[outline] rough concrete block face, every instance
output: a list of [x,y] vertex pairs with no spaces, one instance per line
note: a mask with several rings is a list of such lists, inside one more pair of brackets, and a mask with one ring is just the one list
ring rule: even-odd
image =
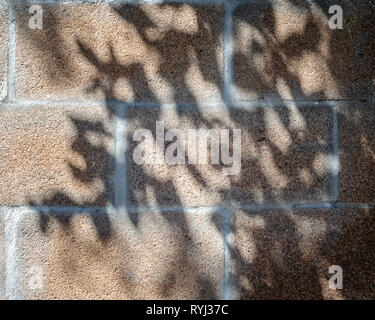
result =
[[375,116],[374,109],[375,105],[371,103],[343,103],[339,110],[338,118],[339,122],[340,160],[340,172],[339,176],[340,182],[340,188],[339,201],[355,203],[373,203],[375,200],[375,183],[373,178],[375,173],[375,141]]
[[[248,299],[374,299],[375,286],[373,262],[375,261],[373,232],[375,225],[374,212],[367,210],[338,209],[334,210],[322,210],[313,209],[295,212],[278,210],[261,212],[236,212],[234,219],[234,228],[237,234],[232,240],[232,267],[231,272],[234,294],[237,298]],[[330,279],[336,272],[329,273],[330,266],[341,266],[343,273],[343,286],[341,290],[330,288]]]
[[113,137],[111,121],[107,113],[107,109],[98,107],[89,108],[71,107],[37,107],[25,109],[12,107],[3,107],[0,112],[0,179],[1,183],[0,196],[0,205],[4,206],[37,205],[94,206],[104,206],[111,200],[111,141]]
[[8,46],[7,47],[8,40],[8,25],[7,4],[4,0],[0,0],[0,101],[4,100],[7,95],[7,68]]
[[[127,171],[130,204],[145,205],[186,205],[190,206],[213,205],[224,202],[261,204],[268,203],[329,201],[332,197],[331,182],[331,159],[332,149],[331,140],[332,112],[330,108],[274,108],[234,109],[230,110],[219,108],[201,110],[188,108],[144,108],[130,108],[126,115],[128,148],[127,157]],[[204,145],[209,157],[206,164],[201,163],[201,158],[207,159],[206,155],[199,149],[200,141],[198,137],[203,136],[202,131],[215,130],[220,137],[220,150],[230,150],[233,159],[225,164],[221,153],[216,164],[212,155],[213,146],[210,141]],[[176,163],[170,162],[167,157],[173,150],[173,142],[181,146],[182,162]],[[140,151],[153,159],[148,163],[144,157],[142,162],[137,162],[136,156]],[[169,136],[174,128],[182,130],[182,135],[177,139]],[[235,140],[235,130],[240,130],[241,141]],[[221,133],[229,137],[229,144],[225,144]],[[161,134],[157,135],[157,123],[162,124]],[[197,130],[196,140],[188,130]],[[225,167],[232,170],[231,174],[224,174]],[[164,153],[165,157],[158,164],[158,157]],[[189,142],[190,136],[197,146]],[[160,136],[163,150],[159,146]],[[195,165],[191,160],[196,159]]]
[[330,29],[329,20],[333,14],[329,14],[330,5],[324,4],[314,5],[305,1],[292,1],[277,0],[271,2],[246,4],[238,5],[233,14],[234,42],[234,84],[237,92],[236,98],[240,100],[252,100],[268,98],[299,99],[315,100],[320,99],[337,99],[349,97],[354,98],[366,98],[375,92],[374,80],[375,74],[373,57],[374,39],[373,35],[375,10],[369,5],[359,8],[355,1],[350,7],[347,1],[335,1],[332,5],[342,5],[344,16],[344,29]]
[[[42,1],[0,0],[0,299],[375,299],[375,111],[375,2],[368,0],[325,0],[179,1]],[[343,273],[343,289],[332,275],[341,269]],[[334,5],[343,8],[342,29],[340,13]]]
[[127,101],[177,102],[209,102],[221,100],[223,70],[222,66],[223,12],[222,6],[194,6],[181,3],[137,6],[127,4],[116,6],[100,4],[87,4],[43,5],[43,30],[33,30],[28,27],[29,14],[27,5],[18,5],[17,9],[19,28],[17,38],[17,49],[18,95],[23,98],[43,99],[50,98],[61,100],[68,99],[91,100],[115,98]]
[[19,271],[20,291],[25,298],[52,299],[204,299],[221,297],[221,280],[223,276],[223,242],[221,234],[221,221],[217,212],[188,214],[147,212],[138,217],[134,216],[130,219],[101,215],[75,215],[55,216],[51,214],[25,214],[18,231],[21,261]]

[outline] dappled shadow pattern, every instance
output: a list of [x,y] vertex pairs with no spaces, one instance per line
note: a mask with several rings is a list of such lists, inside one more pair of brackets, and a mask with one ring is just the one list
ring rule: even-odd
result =
[[[232,258],[234,262],[232,272],[233,283],[239,298],[248,299],[373,299],[374,295],[373,265],[375,261],[374,249],[374,210],[357,210],[343,209],[315,211],[306,209],[296,212],[291,212],[278,210],[258,213],[244,212],[238,212],[235,217],[233,230],[237,235],[236,242],[231,251]],[[343,290],[333,290],[328,287],[328,280],[334,275],[328,272],[331,265],[339,265],[343,271]]]
[[[222,204],[308,202],[335,202],[330,163],[333,146],[332,138],[333,114],[329,106],[298,108],[294,105],[280,102],[280,108],[268,108],[213,111],[202,110],[197,106],[201,100],[221,101],[223,74],[222,66],[223,28],[222,9],[165,3],[157,6],[161,10],[177,11],[188,6],[196,18],[196,25],[189,31],[180,30],[174,25],[164,32],[157,14],[153,16],[145,7],[129,5],[114,6],[113,10],[125,23],[133,26],[143,45],[158,56],[156,74],[169,90],[166,100],[160,99],[160,93],[146,71],[147,66],[139,62],[125,62],[117,57],[115,43],[108,43],[109,59],[103,59],[88,42],[76,36],[75,43],[81,55],[97,72],[86,88],[88,93],[101,92],[105,98],[110,116],[115,119],[115,108],[109,107],[124,102],[116,99],[116,85],[125,79],[132,92],[133,101],[152,101],[155,105],[151,108],[129,108],[125,116],[129,124],[125,138],[128,145],[126,170],[128,182],[127,208],[132,208],[131,220],[136,228],[139,222],[137,205],[149,207],[169,205],[202,206]],[[354,14],[344,30],[329,31],[327,26],[328,6],[319,4],[313,9],[303,1],[292,1],[290,8],[293,15],[284,15],[271,0],[260,4],[239,6],[234,13],[234,83],[237,88],[239,100],[269,99],[322,100],[349,98],[366,99],[374,92],[374,60],[369,54],[374,47],[372,19],[359,19],[360,6],[348,10]],[[233,258],[240,266],[234,278],[234,283],[241,277],[245,277],[252,287],[238,285],[241,296],[248,298],[322,298],[322,287],[317,265],[308,261],[299,247],[302,240],[296,224],[287,215],[270,217],[264,216],[264,229],[253,232],[250,242],[256,247],[254,259],[248,263],[240,251],[232,247]],[[167,120],[166,130],[172,128],[240,128],[242,132],[242,169],[240,175],[223,177],[221,173],[222,165],[153,166],[135,165],[133,159],[134,143],[133,138],[134,130],[141,128],[149,129],[155,140],[155,121]],[[116,207],[107,178],[107,171],[97,167],[97,161],[115,166],[115,159],[105,150],[92,145],[85,137],[86,130],[102,130],[100,123],[88,123],[72,118],[72,123],[77,127],[77,137],[71,148],[85,159],[87,169],[83,170],[70,164],[70,170],[78,181],[89,182],[96,178],[105,181],[105,192],[83,206],[106,205]],[[160,270],[163,297],[173,296],[168,283],[174,283],[180,269],[171,265],[169,270]],[[57,190],[54,195],[45,199],[42,204],[81,206]],[[67,58],[52,45],[39,50],[46,50],[62,63],[54,64],[57,69],[69,74]],[[91,216],[101,239],[106,243],[114,233],[109,218],[104,225],[96,223],[96,215]],[[203,290],[199,297],[214,298],[218,296],[208,278],[197,275]],[[51,218],[57,219],[63,227],[69,229],[70,218],[43,214],[39,217],[42,230],[46,230]],[[349,280],[350,284],[342,295],[349,298],[358,297],[363,280]],[[201,93],[206,89],[192,84],[196,76],[211,90],[208,96]],[[176,252],[177,257],[189,250],[189,246],[182,240]],[[177,106],[169,112],[160,106],[163,102],[174,102]],[[374,192],[369,185],[361,184],[371,194],[365,201],[374,202]],[[340,255],[331,259],[333,263],[346,265],[347,261]],[[365,250],[373,245],[364,230]],[[292,21],[297,18],[295,25],[286,23],[286,30],[281,31],[283,22]],[[358,138],[358,146],[364,149],[363,136]],[[352,236],[350,230],[343,235],[344,242]],[[194,267],[189,260],[180,259],[182,264]],[[280,265],[273,250],[285,260]],[[375,158],[368,158],[369,167],[374,166]],[[59,39],[57,29],[51,29],[55,39]],[[189,235],[189,226],[182,221],[183,228]],[[193,105],[186,108],[179,103],[189,102]],[[371,223],[366,230],[373,235]],[[174,225],[167,214],[164,219]],[[355,234],[357,241],[362,244],[359,235]],[[373,150],[372,146],[367,143],[366,148]]]
[[270,212],[260,215],[250,215],[250,221],[237,221],[235,230],[238,236],[238,245],[233,248],[231,253],[235,263],[235,267],[233,275],[233,283],[238,292],[240,298],[261,299],[322,299],[321,289],[316,266],[304,258],[300,248],[301,237],[298,233],[297,225],[293,220],[281,211],[276,213]]
[[364,214],[348,226],[343,232],[334,250],[333,257],[330,259],[343,268],[344,275],[343,296],[349,299],[369,299],[373,300],[375,297],[375,271],[373,267],[375,262],[375,251],[374,253],[375,239],[374,235],[375,229],[375,213],[373,209],[370,213]]
[[337,1],[333,4],[342,6],[345,14],[344,29],[331,30],[328,25],[328,12],[330,5],[323,1],[323,5],[315,6],[310,5],[303,1],[295,1],[304,6],[296,6],[281,2],[277,5],[270,0],[263,3],[239,5],[234,13],[235,44],[234,63],[234,81],[239,91],[240,100],[256,99],[268,97],[277,98],[319,100],[332,99],[355,98],[363,99],[373,95],[374,91],[374,63],[371,53],[374,47],[374,41],[371,35],[374,29],[373,20],[375,9],[371,4],[361,7],[366,1]]

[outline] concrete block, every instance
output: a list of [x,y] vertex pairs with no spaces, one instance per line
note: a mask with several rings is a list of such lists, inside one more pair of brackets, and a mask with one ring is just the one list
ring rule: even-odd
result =
[[[156,205],[175,205],[198,206],[214,205],[223,202],[232,203],[270,203],[332,201],[331,178],[331,164],[332,146],[331,142],[332,110],[326,107],[289,109],[285,107],[275,108],[233,109],[217,108],[195,109],[185,107],[173,108],[136,108],[127,109],[127,141],[128,145],[127,162],[127,174],[130,204],[151,206]],[[241,168],[238,173],[231,175],[224,175],[222,169],[233,165],[223,165],[221,156],[219,164],[200,164],[198,159],[196,164],[192,164],[188,158],[191,153],[188,141],[188,129],[197,129],[208,130],[213,129],[230,129],[230,152],[234,151],[233,140],[233,129],[241,129]],[[149,130],[153,145],[148,150],[149,154],[155,155],[156,125],[157,121],[164,123],[164,132],[174,129],[181,129],[184,133],[185,159],[184,163],[172,164],[165,161],[159,164],[155,162],[137,164],[133,156],[142,143],[134,138],[135,131],[142,129]],[[172,143],[165,142],[165,150]]]
[[[272,98],[317,100],[351,98],[367,98],[375,93],[374,87],[375,72],[372,52],[374,47],[373,26],[375,10],[369,3],[362,7],[358,6],[361,1],[350,4],[346,1],[324,2],[317,4],[312,4],[305,1],[292,1],[278,0],[264,3],[260,2],[238,5],[233,14],[234,44],[234,83],[237,93],[236,98],[240,100],[251,100]],[[329,29],[329,18],[334,15],[329,13],[330,5],[340,5],[343,9],[343,29]]]
[[112,188],[111,179],[113,159],[111,148],[113,136],[113,125],[106,107],[32,107],[27,109],[3,106],[0,111],[0,178],[2,186],[0,192],[0,205],[4,206],[37,205],[96,206],[104,206],[111,200]]
[[164,4],[139,6],[126,4],[120,6],[88,3],[80,4],[42,5],[43,13],[43,30],[33,30],[28,27],[30,16],[28,12],[29,5],[17,5],[19,31],[17,37],[17,50],[18,94],[21,98],[32,99],[77,100],[98,100],[115,98],[126,101],[178,102],[221,101],[223,70],[222,64],[223,10],[222,6],[193,6],[186,4]]
[[[234,295],[238,298],[247,299],[373,299],[375,285],[373,264],[375,260],[373,231],[375,226],[374,212],[366,209],[338,209],[334,210],[322,209],[310,209],[297,211],[280,210],[256,212],[237,212],[234,217],[233,227],[234,233],[232,239],[232,269],[231,274]],[[334,275],[328,272],[331,265],[337,265],[341,267],[343,272],[343,288],[336,290],[329,288],[329,278]]]
[[202,299],[217,298],[221,297],[224,264],[222,230],[222,217],[216,212],[201,212],[189,214],[173,213],[145,212],[135,216],[111,216],[103,214],[82,215],[25,214],[18,228],[19,248],[19,281],[21,294],[26,298],[39,299]]
[[344,202],[359,203],[363,202],[372,203],[375,201],[375,183],[373,178],[375,173],[375,116],[374,111],[375,105],[371,103],[350,103],[348,102],[339,107],[338,112],[339,129],[340,155],[340,175],[339,173],[340,188],[339,201]]

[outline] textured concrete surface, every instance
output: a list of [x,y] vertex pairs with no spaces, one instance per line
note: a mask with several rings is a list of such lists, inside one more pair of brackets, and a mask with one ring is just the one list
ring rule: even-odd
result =
[[4,218],[1,212],[0,213],[0,300],[6,299],[5,298],[5,248],[4,229]]
[[124,5],[117,7],[101,4],[87,4],[79,5],[70,4],[58,6],[43,5],[44,15],[43,30],[29,30],[28,25],[28,5],[17,5],[19,29],[17,37],[17,50],[18,94],[23,98],[43,99],[50,98],[62,100],[71,99],[88,100],[110,98],[115,98],[130,101],[174,102],[217,101],[221,99],[222,65],[223,9],[219,6],[192,6],[185,4],[171,4],[138,6]]
[[[233,240],[233,256],[232,275],[235,294],[240,298],[265,299],[374,299],[375,285],[373,264],[375,260],[374,246],[375,242],[373,235],[375,224],[374,211],[349,209],[321,210],[313,209],[293,212],[280,210],[259,212],[237,212],[234,217],[234,229],[237,235]],[[340,265],[343,269],[343,290],[333,290],[329,288],[328,281],[331,276],[328,269],[332,265]]]
[[110,198],[111,190],[110,178],[111,174],[111,160],[110,147],[113,129],[105,108],[54,107],[35,107],[27,109],[3,106],[0,111],[0,178],[1,182],[0,197],[0,205],[52,205],[85,206],[105,205]]
[[355,202],[353,203],[364,202],[373,203],[375,200],[375,183],[373,178],[375,174],[375,121],[374,104],[366,103],[343,103],[339,110],[339,125],[340,157],[340,196],[339,201],[346,202]]
[[[132,216],[132,220],[125,218],[102,215],[85,216],[81,215],[54,216],[49,214],[39,215],[26,214],[19,226],[18,232],[21,263],[19,265],[21,289],[23,296],[27,298],[70,299],[175,299],[218,298],[221,294],[221,280],[223,276],[223,242],[221,234],[221,220],[219,214],[214,212],[210,213],[201,212],[192,214],[146,212],[138,217]],[[41,276],[43,284],[40,289],[32,289],[30,282],[32,275],[29,271],[33,268],[42,271]]]
[[369,5],[356,9],[357,4],[349,6],[347,1],[337,1],[330,4],[341,5],[344,13],[344,30],[331,30],[328,25],[329,15],[329,4],[324,2],[318,6],[309,4],[304,1],[296,1],[293,5],[288,1],[278,0],[273,2],[239,5],[234,12],[233,19],[235,36],[234,43],[234,81],[238,94],[237,98],[241,100],[250,100],[277,97],[288,99],[338,99],[346,97],[356,98],[372,96],[375,90],[374,82],[375,72],[372,52],[374,47],[373,34],[373,22],[375,14],[375,9]]
[[4,0],[0,0],[0,101],[6,98],[7,94],[7,65],[8,49],[7,45],[8,41],[8,19],[7,4]]
[[[283,108],[260,108],[236,110],[214,109],[200,111],[187,108],[145,108],[130,108],[127,113],[127,132],[129,150],[127,154],[129,193],[130,202],[139,204],[186,205],[192,206],[217,204],[223,201],[263,203],[271,203],[291,201],[329,201],[332,197],[330,186],[330,165],[332,149],[331,142],[332,110],[326,107],[293,109]],[[181,164],[136,164],[133,158],[134,148],[141,143],[133,141],[134,130],[144,128],[152,131],[154,142],[156,121],[164,121],[165,131],[176,128],[183,129],[187,137],[187,129],[226,129],[241,129],[242,141],[242,168],[239,174],[231,176],[224,176],[221,170],[223,165]]]
[[[113,5],[116,1],[52,1],[43,4],[43,30],[29,29],[29,3],[0,0],[0,101],[7,97],[0,107],[0,298],[65,299],[102,299],[289,298],[362,299],[375,298],[374,266],[375,136],[374,132],[375,43],[374,30],[375,4],[368,0],[326,0],[322,1],[282,0],[203,5],[175,4]],[[156,121],[164,121],[165,129],[181,129],[186,134],[188,129],[241,129],[241,171],[238,175],[224,176],[222,164],[171,164],[137,165],[132,157],[136,146],[132,136],[137,129],[149,129],[154,140]],[[344,12],[344,30],[328,29],[329,5],[342,5]],[[344,289],[335,291],[328,288],[329,267],[334,264],[342,266],[344,274]],[[8,35],[7,1],[12,23]],[[237,145],[230,145],[230,156]],[[12,90],[7,94],[7,82]]]

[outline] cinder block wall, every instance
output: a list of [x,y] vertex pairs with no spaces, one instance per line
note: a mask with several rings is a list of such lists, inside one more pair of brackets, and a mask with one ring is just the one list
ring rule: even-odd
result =
[[[371,1],[286,1],[143,1],[0,1],[0,298],[11,299],[184,299],[375,298],[374,266],[375,132],[374,94],[375,78],[375,10]],[[164,121],[166,129],[241,129],[241,173],[231,176],[222,175],[223,165],[185,164],[136,165],[133,158],[135,129],[146,128],[155,135],[155,121]],[[344,274],[343,290],[333,290],[328,287],[330,265],[342,266]],[[328,24],[330,4],[343,6],[344,28],[332,30]],[[29,7],[38,3],[43,11],[43,29],[31,29]]]

